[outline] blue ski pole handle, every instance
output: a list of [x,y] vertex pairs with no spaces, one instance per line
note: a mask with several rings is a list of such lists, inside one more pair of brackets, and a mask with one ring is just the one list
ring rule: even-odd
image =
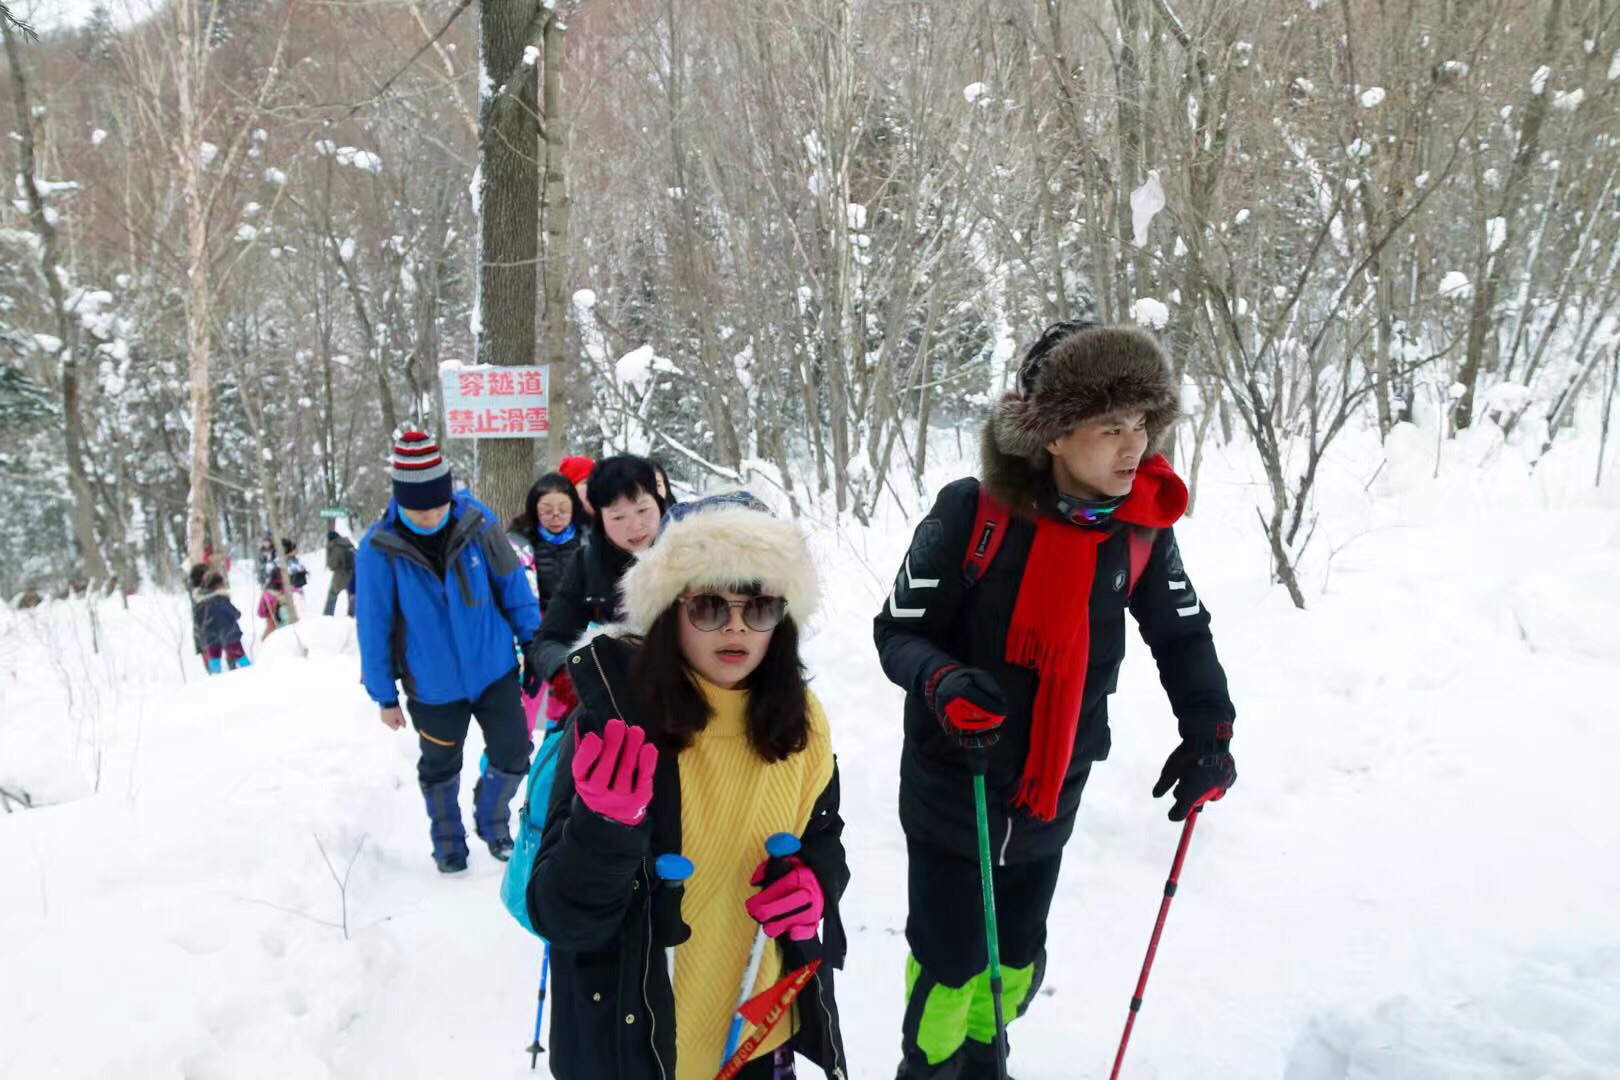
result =
[[[749,1001],[762,961],[765,945],[768,940],[763,925],[757,929],[739,991],[737,1009],[732,1018],[721,1063],[722,1067],[731,1059],[740,1042],[745,1019],[740,1012],[741,1007]],[[797,853],[802,846],[798,837],[788,833],[777,833],[768,838],[765,845],[768,861],[765,878],[767,882],[786,871],[781,861]]]
[[[654,871],[660,880],[661,886],[666,888],[681,887],[692,875],[695,868],[690,860],[678,854],[665,854],[657,857],[654,863]],[[665,949],[667,975],[673,997],[675,986],[675,945],[668,945]]]

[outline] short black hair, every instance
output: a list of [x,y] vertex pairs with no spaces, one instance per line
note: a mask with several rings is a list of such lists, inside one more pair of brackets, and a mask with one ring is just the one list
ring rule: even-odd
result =
[[223,587],[225,583],[223,575],[217,572],[207,574],[202,587],[210,591],[216,590]]
[[634,500],[644,493],[657,500],[660,512],[664,510],[664,500],[658,497],[655,472],[652,463],[645,458],[633,455],[620,455],[603,459],[596,466],[587,483],[587,496],[597,513],[596,520],[600,521],[601,512],[608,506],[622,498]]
[[205,563],[197,563],[192,566],[188,573],[188,579],[192,589],[201,589],[209,573],[209,566]]

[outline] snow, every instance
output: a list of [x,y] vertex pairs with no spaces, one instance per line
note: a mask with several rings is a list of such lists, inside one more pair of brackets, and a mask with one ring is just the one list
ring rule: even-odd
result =
[[1139,248],[1147,246],[1149,230],[1153,220],[1166,206],[1165,194],[1157,170],[1149,170],[1144,183],[1131,193],[1130,200],[1132,215],[1133,243]]
[[[1128,1077],[1323,1080],[1616,1080],[1620,1073],[1620,926],[1612,901],[1620,822],[1607,808],[1620,727],[1606,720],[1620,666],[1620,499],[1591,487],[1588,448],[1529,470],[1504,455],[1464,462],[1467,444],[1452,443],[1436,481],[1434,432],[1400,425],[1385,443],[1349,436],[1323,465],[1325,522],[1305,584],[1311,610],[1296,612],[1269,579],[1248,492],[1258,466],[1240,446],[1206,451],[1198,515],[1176,529],[1238,699],[1238,787],[1204,815],[1191,846],[1125,1067]],[[244,618],[255,668],[206,679],[191,651],[189,613],[180,595],[149,591],[98,606],[100,653],[82,600],[0,612],[0,785],[27,787],[44,807],[0,816],[1,1045],[7,1077],[309,1077],[533,1077],[526,1057],[541,950],[498,906],[499,867],[478,847],[467,876],[443,881],[430,864],[411,733],[384,731],[358,684],[352,621],[312,616],[268,638]],[[1176,735],[1151,658],[1133,631],[1113,705],[1114,751],[1092,774],[1053,906],[1045,989],[1013,1029],[1012,1073],[1024,1080],[1100,1080],[1108,1074],[1179,832],[1147,794]],[[851,885],[843,903],[851,950],[837,987],[855,1080],[893,1075],[905,951],[905,846],[893,813],[902,695],[879,671],[868,628],[923,509],[895,478],[917,515],[906,521],[886,497],[872,529],[810,518],[829,609],[805,634],[805,655],[840,755]],[[973,466],[946,431],[930,448],[930,491]],[[238,609],[252,611],[252,569],[239,561],[232,583]],[[462,790],[466,816],[482,739],[470,732]],[[317,611],[327,582],[315,556],[302,608]],[[328,872],[322,850],[341,872],[354,859],[345,898]]]
[[105,129],[97,128],[91,132],[90,139],[92,146],[100,146],[106,139],[109,133]]
[[1250,221],[1251,213],[1248,208],[1241,208],[1234,217],[1233,224],[1240,227]]
[[287,181],[287,175],[281,170],[274,168],[267,168],[264,173],[264,178],[265,182],[275,186],[284,186]]
[[1359,101],[1362,107],[1369,109],[1375,108],[1385,100],[1386,94],[1384,88],[1375,86],[1363,90],[1359,96]]
[[1355,160],[1361,160],[1370,157],[1373,152],[1373,146],[1368,142],[1358,137],[1351,142],[1346,149],[1348,156]]
[[962,93],[965,100],[970,104],[987,104],[986,96],[990,90],[984,82],[974,82],[964,87]]
[[1487,246],[1489,253],[1493,254],[1500,250],[1505,243],[1507,234],[1506,219],[1502,217],[1491,217],[1486,224]]
[[1169,319],[1169,311],[1164,303],[1153,297],[1140,297],[1131,306],[1131,318],[1137,323],[1155,330],[1162,330],[1167,326]]
[[1585,101],[1585,88],[1577,88],[1568,92],[1555,92],[1552,103],[1553,108],[1566,112],[1573,112]]
[[60,352],[63,346],[62,340],[55,336],[43,333],[35,333],[33,337],[34,344],[41,351],[50,355],[54,355]]
[[[82,185],[76,181],[52,181],[37,177],[33,180],[35,188],[42,197],[48,198],[54,195],[72,193],[82,190]],[[22,178],[18,176],[18,188],[22,189]]]
[[1620,80],[1620,48],[1617,48],[1613,54],[1607,72],[1606,77],[1608,81]]
[[598,302],[597,294],[592,289],[580,289],[573,294],[572,301],[577,310],[584,311],[594,309]]
[[254,226],[244,223],[238,226],[235,235],[235,239],[240,242],[250,242],[256,239],[258,235],[258,231]]
[[252,217],[256,216],[263,210],[259,203],[251,201],[244,205],[242,211],[243,217]]
[[1460,271],[1454,270],[1445,274],[1438,288],[1438,295],[1446,298],[1465,299],[1472,295],[1472,286],[1467,275]]
[[1442,62],[1440,66],[1442,72],[1448,76],[1459,79],[1467,76],[1471,69],[1467,62],[1453,59]]
[[219,148],[216,144],[205,141],[200,144],[198,159],[201,165],[205,169],[211,166],[218,156]]
[[375,153],[349,146],[345,146],[335,149],[334,156],[340,164],[378,175],[382,172],[382,159]]
[[657,356],[651,344],[644,344],[621,357],[615,364],[615,375],[618,382],[639,392],[646,390],[655,373],[681,374],[680,369],[666,358]]
[[1538,96],[1544,93],[1549,78],[1552,72],[1550,67],[1542,64],[1533,74],[1530,83],[1531,94]]
[[852,232],[860,232],[866,229],[868,211],[866,205],[855,203],[849,203],[846,207],[848,229]]
[[540,54],[539,50],[536,46],[530,45],[526,46],[522,58],[522,65],[531,67],[535,66],[539,58]]
[[345,238],[341,243],[339,247],[339,254],[341,259],[345,262],[349,262],[353,260],[356,250],[356,244],[353,238]]

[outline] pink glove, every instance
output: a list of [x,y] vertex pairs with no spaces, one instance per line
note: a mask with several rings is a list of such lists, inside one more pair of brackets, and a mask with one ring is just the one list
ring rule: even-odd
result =
[[[813,872],[796,857],[789,857],[791,868],[787,874],[768,885],[746,902],[745,907],[751,917],[762,925],[768,937],[777,938],[786,930],[793,941],[804,942],[814,939],[824,911],[824,895],[820,884]],[[763,879],[768,861],[762,861],[751,878],[750,884],[758,885]]]
[[626,826],[635,826],[642,822],[651,799],[658,754],[656,746],[646,742],[646,732],[641,727],[628,727],[619,717],[607,721],[602,736],[591,732],[580,740],[572,764],[572,774],[577,794],[589,809],[605,818]]

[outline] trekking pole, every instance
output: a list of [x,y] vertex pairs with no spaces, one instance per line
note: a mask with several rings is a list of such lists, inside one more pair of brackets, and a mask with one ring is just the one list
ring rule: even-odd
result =
[[531,1070],[537,1069],[538,1056],[546,1051],[540,1041],[544,1008],[547,990],[551,949],[549,942],[544,942],[542,970],[539,986],[533,1041],[527,1049],[531,1056]]
[[[740,1041],[745,1019],[739,1010],[750,1000],[760,967],[767,938],[763,925],[757,929],[739,991],[737,1010],[733,1015],[721,1063],[722,1069],[735,1052]],[[785,867],[780,861],[797,853],[802,845],[799,838],[789,833],[777,833],[768,838],[765,845],[768,863],[763,881],[767,883],[785,872]]]
[[1110,1078],[1117,1080],[1136,1018],[1139,1012],[1152,966],[1171,902],[1177,890],[1180,875],[1195,825],[1201,812],[1204,800],[1200,800],[1190,811],[1184,825],[1155,926],[1150,941],[1144,964],[1131,1002],[1127,1021]]
[[1002,973],[1000,964],[998,926],[996,918],[985,784],[985,774],[988,763],[983,752],[972,752],[970,756],[973,772],[973,784],[988,963],[996,1029],[996,1080],[1007,1080],[1007,1056],[1006,1023],[1004,1014]]
[[[694,867],[690,860],[678,854],[665,854],[657,857],[654,864],[654,870],[660,881],[662,887],[678,894],[682,892],[685,882],[693,875]],[[674,995],[675,983],[675,944],[665,946],[666,964],[672,999]],[[680,901],[678,895],[673,905],[678,914]]]

